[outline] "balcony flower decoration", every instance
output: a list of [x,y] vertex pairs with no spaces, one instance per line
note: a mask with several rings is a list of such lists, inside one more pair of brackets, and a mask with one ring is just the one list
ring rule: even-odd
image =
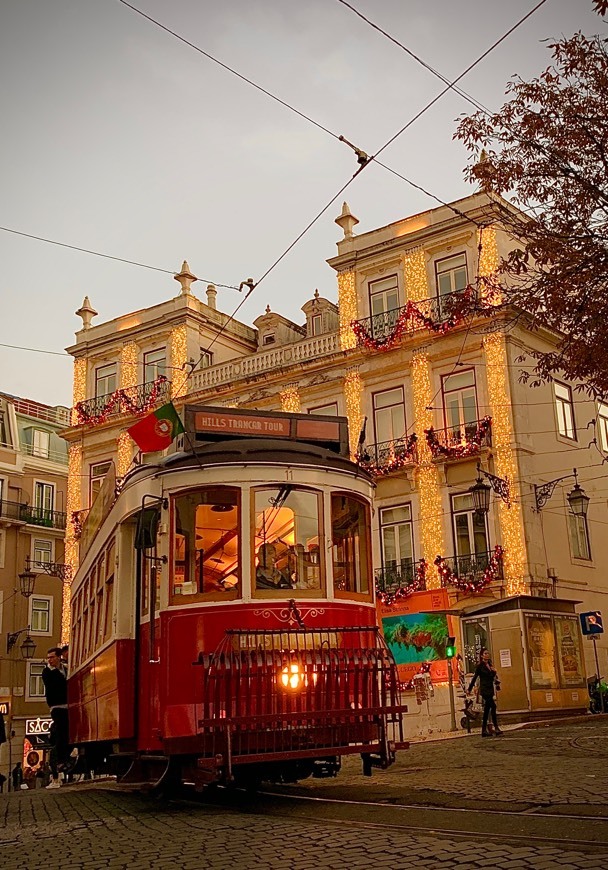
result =
[[468,594],[478,594],[491,583],[500,580],[504,550],[501,546],[497,545],[482,575],[476,577],[473,572],[465,577],[459,577],[445,562],[445,558],[438,555],[434,561],[435,566],[437,567],[442,586],[453,586],[459,590]]
[[413,433],[406,438],[397,440],[389,451],[382,451],[387,453],[386,461],[377,456],[372,456],[366,447],[357,457],[358,464],[376,477],[387,475],[404,467],[416,461],[417,455],[417,435]]
[[471,437],[467,437],[463,442],[451,444],[443,444],[436,430],[432,427],[424,431],[428,445],[434,458],[458,459],[478,454],[487,436],[491,432],[492,422],[492,416],[486,415],[478,424],[475,432]]
[[88,512],[79,510],[71,512],[71,521],[74,539],[77,541],[81,538],[82,534],[83,526],[84,521]]
[[433,299],[416,303],[410,300],[401,310],[393,328],[389,334],[376,337],[370,334],[364,320],[351,321],[351,327],[357,339],[358,345],[370,350],[385,351],[393,349],[400,344],[401,340],[406,333],[418,327],[428,329],[437,334],[445,334],[460,324],[471,310],[476,296],[476,292],[474,286],[468,285],[463,291],[448,297],[443,297],[446,308],[444,315],[436,318],[424,312],[422,305],[426,302],[433,302]]
[[160,374],[152,384],[150,390],[145,392],[141,399],[136,393],[134,399],[129,392],[133,392],[133,388],[119,389],[109,395],[106,401],[101,409],[89,410],[90,400],[85,400],[76,404],[75,409],[77,414],[78,424],[99,425],[106,422],[112,413],[121,410],[135,415],[146,414],[155,406],[164,387],[168,380],[166,376]]
[[427,562],[422,558],[416,565],[414,580],[410,583],[389,592],[379,589],[376,582],[376,599],[384,606],[391,606],[401,600],[405,599],[415,592],[426,590],[426,584]]

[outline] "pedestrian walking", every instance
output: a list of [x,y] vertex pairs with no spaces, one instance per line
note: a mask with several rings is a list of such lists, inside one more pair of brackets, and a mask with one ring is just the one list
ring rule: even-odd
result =
[[42,679],[45,689],[46,701],[49,707],[52,720],[49,737],[51,745],[50,760],[52,779],[47,788],[58,788],[62,785],[59,776],[59,769],[65,765],[69,754],[68,748],[69,740],[67,694],[67,670],[62,661],[61,648],[53,647],[47,652],[47,664],[42,673]]
[[23,772],[21,762],[17,762],[11,773],[13,787],[13,791],[18,791],[22,785],[23,779]]
[[479,681],[479,691],[484,703],[481,737],[491,736],[489,729],[489,721],[490,715],[494,728],[494,734],[499,736],[503,733],[498,726],[497,719],[496,693],[500,685],[496,670],[492,664],[489,650],[483,649],[481,654],[479,663],[468,688],[468,693],[471,693],[476,682]]

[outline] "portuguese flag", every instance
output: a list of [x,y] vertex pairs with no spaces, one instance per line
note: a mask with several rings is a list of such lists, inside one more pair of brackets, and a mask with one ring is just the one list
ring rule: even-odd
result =
[[133,439],[143,453],[159,451],[168,447],[177,436],[184,431],[184,427],[172,402],[169,402],[139,421],[127,430],[127,434]]

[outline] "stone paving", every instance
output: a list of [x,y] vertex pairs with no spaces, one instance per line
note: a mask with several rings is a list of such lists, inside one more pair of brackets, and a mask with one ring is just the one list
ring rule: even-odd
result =
[[[200,870],[310,870],[372,867],[376,870],[468,868],[592,870],[608,867],[608,851],[529,843],[484,835],[438,835],[427,829],[419,833],[347,820],[331,822],[320,804],[313,819],[262,814],[254,799],[245,811],[184,802],[166,805],[145,801],[141,797],[113,791],[103,785],[83,784],[48,792],[42,790],[0,795],[0,866],[5,870],[52,870],[117,868],[196,868]],[[291,790],[310,794],[392,802],[406,798],[412,803],[487,806],[492,802],[537,806],[552,802],[564,808],[575,805],[608,814],[608,722],[599,719],[590,726],[558,727],[536,731],[521,730],[489,741],[476,736],[415,746],[389,771],[375,773],[371,780],[362,778],[353,762],[348,764],[342,776],[335,780],[307,782]],[[500,833],[500,817],[496,817],[496,831]]]

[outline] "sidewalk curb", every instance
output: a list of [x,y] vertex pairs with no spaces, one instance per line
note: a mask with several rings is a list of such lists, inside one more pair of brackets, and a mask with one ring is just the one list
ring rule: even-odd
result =
[[[540,728],[546,728],[553,725],[574,724],[580,724],[601,721],[608,718],[608,713],[604,714],[589,714],[574,716],[554,717],[524,722],[505,724],[501,726],[501,730],[506,733],[518,730]],[[446,732],[429,735],[428,737],[409,737],[410,745],[436,742],[474,736],[481,737],[481,732],[479,728],[473,728],[470,733],[465,730],[458,730],[454,732]]]

